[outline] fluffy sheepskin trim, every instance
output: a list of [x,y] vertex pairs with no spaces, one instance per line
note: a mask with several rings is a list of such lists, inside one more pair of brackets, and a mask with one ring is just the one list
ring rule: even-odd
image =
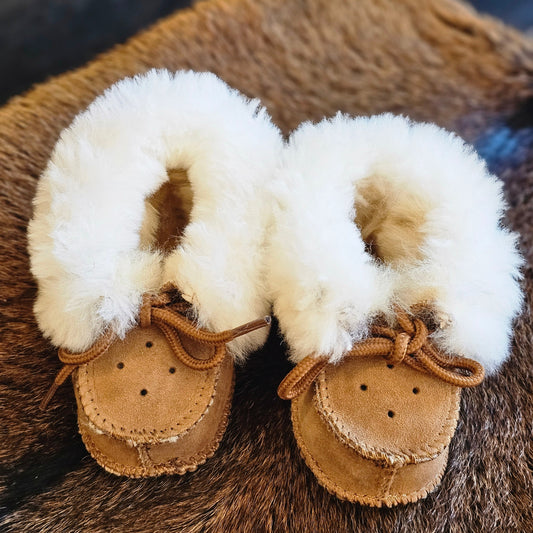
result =
[[[270,307],[265,290],[264,253],[266,225],[270,209],[265,197],[267,184],[274,173],[282,146],[280,133],[256,100],[249,101],[211,73],[152,71],[144,75],[120,81],[99,97],[63,131],[39,183],[34,205],[34,215],[29,227],[29,248],[32,271],[40,287],[34,310],[42,331],[56,345],[75,351],[86,350],[109,325],[122,337],[136,322],[142,293],[155,290],[172,280],[192,303],[200,326],[220,331],[268,314]],[[184,230],[178,247],[168,257],[140,245],[147,198],[168,179],[167,168],[185,168],[192,187],[193,204],[189,223]],[[263,343],[267,333],[262,330],[232,341],[230,349],[237,358]]]
[[[434,342],[444,351],[465,355],[479,360],[489,372],[497,368],[507,355],[513,319],[521,307],[522,296],[518,281],[521,259],[516,246],[516,237],[501,226],[504,203],[500,181],[488,173],[483,161],[456,136],[433,125],[413,123],[404,118],[390,115],[352,119],[339,115],[315,125],[305,122],[291,137],[278,178],[273,184],[277,205],[270,252],[269,283],[281,329],[289,344],[293,361],[297,362],[309,354],[326,355],[335,363],[359,339],[364,338],[373,319],[380,313],[390,317],[395,304],[408,309],[419,303],[429,303],[440,317],[446,317],[448,324],[433,335]],[[362,232],[381,257],[376,259],[366,250]]]

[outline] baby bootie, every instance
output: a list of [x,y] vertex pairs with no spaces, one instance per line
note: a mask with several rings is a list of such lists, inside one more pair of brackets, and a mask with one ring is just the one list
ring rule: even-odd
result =
[[301,454],[321,485],[340,498],[373,506],[391,506],[421,500],[439,484],[447,463],[448,449],[458,421],[461,388],[480,384],[485,370],[493,373],[508,354],[513,319],[520,309],[522,297],[518,282],[521,259],[516,249],[516,237],[500,226],[504,205],[500,183],[488,172],[483,162],[457,137],[433,125],[413,123],[404,118],[388,115],[355,119],[339,116],[315,125],[303,124],[291,137],[274,190],[277,201],[275,227],[271,236],[269,279],[276,315],[296,366],[279,386],[280,397],[291,400],[293,430]]
[[41,407],[45,407],[60,384],[71,374],[78,407],[79,429],[88,451],[108,472],[135,477],[185,473],[194,469],[215,453],[225,429],[232,399],[234,363],[264,344],[268,331],[270,305],[264,283],[265,231],[271,211],[264,192],[277,164],[282,144],[281,136],[257,101],[248,100],[210,73],[152,71],[148,74],[119,82],[98,98],[63,132],[38,185],[33,218],[29,226],[29,248],[32,272],[38,282],[38,295],[34,309],[41,330],[58,349],[63,366]]

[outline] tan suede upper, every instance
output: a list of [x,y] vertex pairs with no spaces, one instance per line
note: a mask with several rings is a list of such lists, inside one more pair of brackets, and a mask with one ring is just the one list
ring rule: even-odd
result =
[[292,400],[292,417],[294,433],[303,457],[322,485],[340,498],[373,506],[391,506],[415,501],[424,497],[437,486],[445,469],[449,445],[455,431],[459,413],[461,387],[476,387],[484,378],[484,369],[478,362],[467,358],[440,353],[431,342],[429,329],[422,318],[398,309],[394,327],[381,321],[372,326],[369,337],[356,343],[338,364],[331,364],[326,357],[307,356],[284,379],[277,390],[281,398]]
[[[161,331],[153,327],[133,329],[123,341],[116,341],[103,356],[79,368],[74,377],[80,432],[89,451],[102,466],[112,473],[135,477],[174,473],[180,474],[194,469],[212,455],[217,448],[227,422],[233,387],[233,360],[227,356],[219,366],[206,370],[195,370],[182,363],[175,355]],[[184,342],[190,352],[195,343],[195,356],[206,359],[213,350],[189,339]]]
[[79,428],[87,448],[96,460],[109,472],[135,477],[174,473],[181,474],[194,469],[216,451],[226,426],[231,403],[234,379],[233,358],[228,355],[226,345],[234,339],[269,325],[271,320],[269,316],[246,323],[233,329],[215,333],[200,328],[187,316],[190,306],[170,283],[157,294],[144,294],[137,325],[121,341],[111,329],[104,333],[96,343],[84,352],[72,353],[64,349],[59,349],[59,358],[64,364],[41,403],[41,408],[45,409],[57,389],[68,376],[72,374],[78,409]]
[[392,365],[380,356],[361,360],[347,359],[339,365],[329,365],[318,377],[316,383],[292,401],[292,417],[295,436],[305,461],[323,486],[340,498],[373,506],[392,505],[411,502],[425,496],[438,485],[446,464],[449,443],[455,430],[459,411],[460,389],[405,365]]

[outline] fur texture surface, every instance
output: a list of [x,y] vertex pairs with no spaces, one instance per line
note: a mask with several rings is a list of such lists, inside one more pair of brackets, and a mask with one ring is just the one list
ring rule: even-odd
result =
[[[53,344],[76,352],[88,349],[109,326],[121,337],[136,323],[143,292],[156,292],[164,283],[173,282],[192,306],[199,325],[220,332],[270,313],[264,281],[264,255],[266,222],[270,212],[265,190],[277,164],[282,144],[280,135],[257,100],[248,101],[211,73],[154,71],[118,82],[98,98],[63,131],[37,187],[34,215],[28,230],[31,269],[40,286],[34,310],[40,327]],[[192,187],[192,205],[189,221],[179,237],[177,248],[164,256],[154,244],[160,217],[147,200],[169,181],[168,169],[184,169]],[[264,343],[267,334],[263,331],[238,338],[228,346],[238,358]]]
[[[533,320],[531,314],[533,293],[533,46],[530,40],[490,19],[480,17],[463,4],[445,0],[313,0],[288,2],[284,0],[215,0],[197,3],[193,10],[178,13],[82,69],[49,81],[0,109],[0,503],[0,528],[7,533],[50,533],[59,531],[151,533],[155,530],[194,533],[244,532],[451,533],[523,533],[533,530]],[[191,475],[144,480],[119,479],[101,470],[86,453],[77,430],[72,388],[61,387],[48,411],[40,412],[37,406],[60,367],[56,350],[42,337],[31,310],[37,293],[26,250],[26,231],[36,187],[61,130],[103,90],[120,79],[155,67],[173,70],[185,68],[214,72],[246,95],[260,98],[285,135],[306,119],[316,121],[340,110],[354,116],[385,112],[404,113],[420,121],[431,121],[456,132],[475,145],[503,180],[509,205],[507,224],[520,234],[521,249],[527,261],[523,284],[526,295],[524,310],[515,327],[512,354],[499,370],[476,389],[463,391],[460,419],[441,486],[423,502],[379,511],[340,501],[321,488],[300,457],[291,430],[289,403],[276,398],[276,387],[291,367],[275,326],[266,345],[238,371],[230,423],[218,451],[211,460]]]
[[276,181],[272,186],[277,203],[270,245],[268,275],[275,313],[296,362],[311,354],[328,356],[335,363],[359,340],[365,337],[373,320],[380,314],[393,318],[395,305],[407,310],[421,304],[429,306],[443,325],[433,336],[434,342],[447,352],[464,354],[481,362],[488,371],[494,371],[508,355],[513,320],[521,306],[521,290],[518,282],[521,260],[516,247],[516,236],[501,227],[504,205],[501,182],[489,173],[483,161],[458,137],[431,124],[412,123],[407,118],[390,115],[354,118],[342,115],[315,124],[305,123],[292,134]]

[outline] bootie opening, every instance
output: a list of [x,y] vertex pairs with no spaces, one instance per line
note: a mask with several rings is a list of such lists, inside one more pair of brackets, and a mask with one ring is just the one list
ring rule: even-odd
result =
[[167,170],[168,180],[154,193],[149,197],[145,203],[146,208],[141,229],[141,247],[145,249],[156,249],[166,255],[172,252],[178,245],[184,229],[189,224],[193,202],[193,193],[187,170],[180,168]]
[[356,213],[355,222],[359,229],[368,253],[387,264],[398,265],[420,260],[422,259],[421,247],[426,237],[424,226],[430,206],[416,192],[403,189],[392,180],[382,176],[374,175],[363,179],[357,185],[354,207]]

